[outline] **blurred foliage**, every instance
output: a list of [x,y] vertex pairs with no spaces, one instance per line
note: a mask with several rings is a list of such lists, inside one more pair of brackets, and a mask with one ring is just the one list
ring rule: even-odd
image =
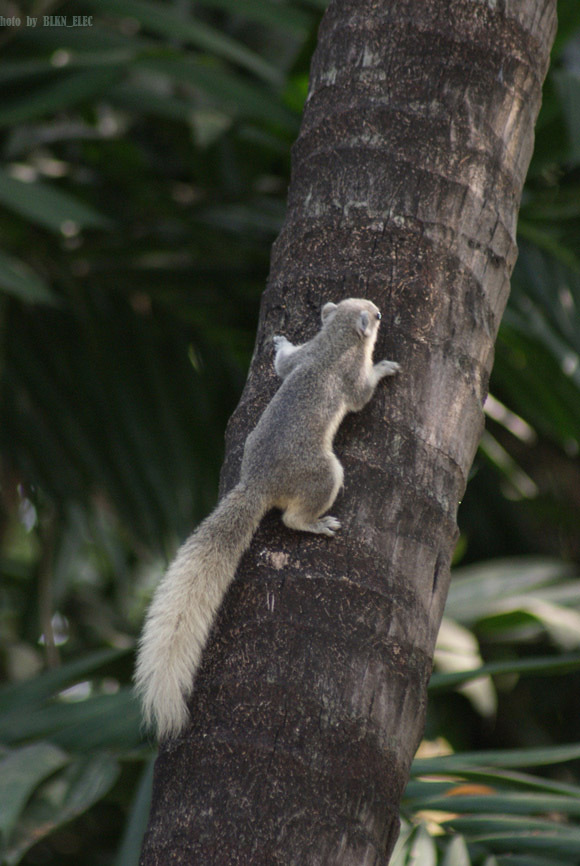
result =
[[[0,26],[2,100],[0,107],[0,674],[0,863],[57,866],[136,865],[151,787],[151,744],[143,741],[130,688],[134,641],[153,586],[175,545],[215,502],[225,423],[237,401],[251,354],[260,295],[266,279],[271,245],[284,219],[290,147],[297,133],[323,0],[70,0],[66,2],[0,1],[0,15],[24,24]],[[520,255],[499,340],[487,411],[489,423],[460,514],[459,569],[452,587],[437,654],[423,755],[417,759],[403,807],[404,826],[394,863],[554,866],[580,860],[578,732],[580,681],[580,461],[580,13],[576,0],[559,0],[560,25],[519,222]],[[92,16],[90,26],[42,26],[42,16]],[[26,26],[26,14],[40,18],[36,27]]]

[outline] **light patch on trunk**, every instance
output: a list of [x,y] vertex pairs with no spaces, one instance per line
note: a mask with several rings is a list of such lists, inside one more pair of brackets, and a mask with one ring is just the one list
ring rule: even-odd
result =
[[288,554],[281,551],[265,551],[265,557],[269,562],[274,569],[280,570],[289,564],[290,559]]

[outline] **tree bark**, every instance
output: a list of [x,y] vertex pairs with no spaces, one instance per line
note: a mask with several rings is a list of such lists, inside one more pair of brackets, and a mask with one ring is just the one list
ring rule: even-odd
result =
[[433,650],[448,588],[450,561],[457,535],[456,514],[479,439],[494,345],[516,255],[516,219],[555,28],[555,0],[333,0],[321,25],[301,131],[294,147],[287,219],[275,246],[248,383],[228,431],[222,490],[235,484],[244,441],[276,387],[271,336],[279,332],[298,343],[318,330],[320,304],[353,296],[371,298],[382,310],[383,318],[375,357],[399,360],[403,372],[380,385],[370,405],[344,422],[334,443],[345,470],[345,488],[333,510],[344,528],[334,540],[286,531],[276,514],[268,514],[241,565],[207,649],[191,703],[192,725],[180,740],[162,748],[156,767],[153,804],[141,864],[364,866],[387,863],[399,829],[398,806],[423,728]]

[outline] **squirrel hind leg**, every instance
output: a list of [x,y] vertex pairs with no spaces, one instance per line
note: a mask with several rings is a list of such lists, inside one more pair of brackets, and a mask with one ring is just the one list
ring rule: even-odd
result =
[[320,472],[312,473],[308,491],[303,495],[292,498],[287,504],[282,517],[283,522],[291,529],[333,536],[340,527],[340,522],[332,515],[322,516],[333,504],[343,483],[343,468],[333,453]]

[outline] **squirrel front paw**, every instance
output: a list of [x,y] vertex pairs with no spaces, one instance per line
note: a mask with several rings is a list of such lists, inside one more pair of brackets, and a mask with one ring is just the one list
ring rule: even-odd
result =
[[375,368],[380,377],[390,376],[395,374],[400,371],[401,367],[397,362],[388,360],[383,360],[376,364]]
[[272,341],[276,352],[280,351],[284,344],[289,342],[285,336],[276,335],[272,337]]

